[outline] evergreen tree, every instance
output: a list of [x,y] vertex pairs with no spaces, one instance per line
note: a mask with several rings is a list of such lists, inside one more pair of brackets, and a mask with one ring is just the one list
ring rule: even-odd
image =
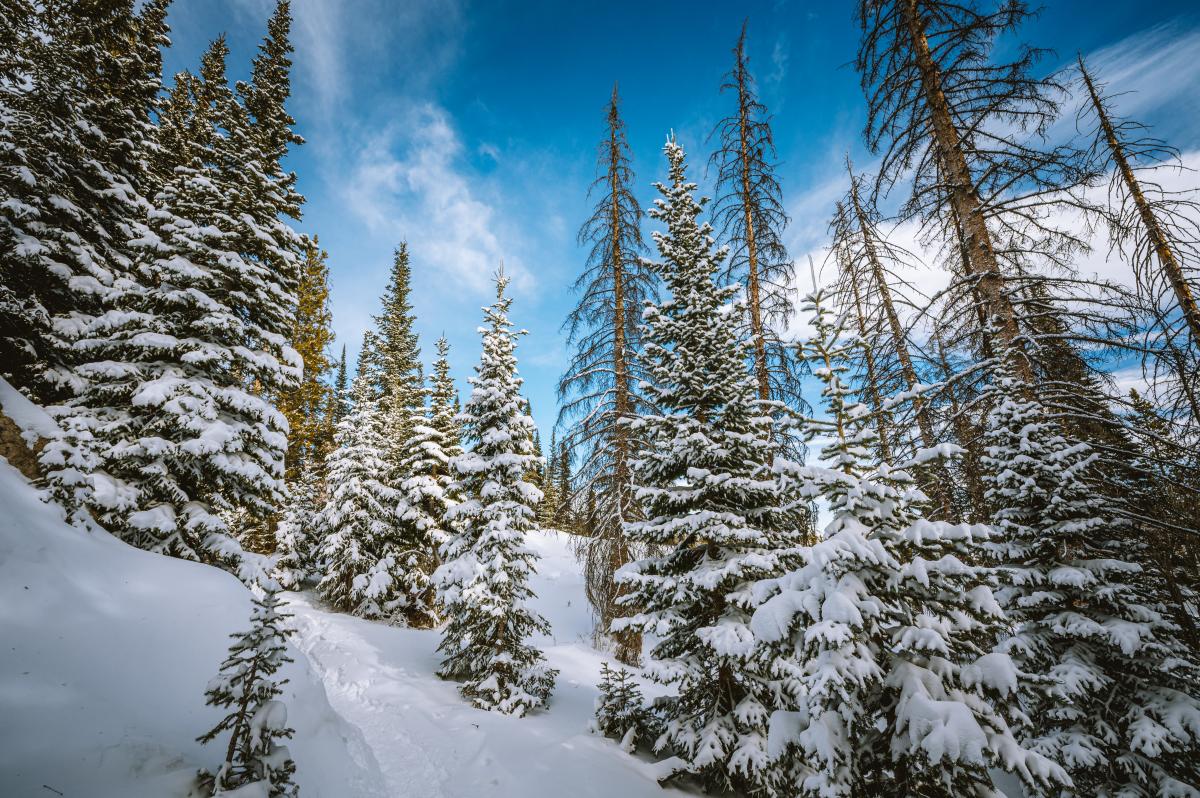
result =
[[515,354],[516,334],[507,316],[512,302],[505,294],[507,279],[502,272],[497,276],[497,299],[485,312],[482,358],[471,381],[473,390],[461,416],[471,450],[452,459],[451,466],[462,501],[448,512],[453,531],[441,551],[443,561],[434,578],[449,621],[439,650],[444,654],[440,675],[463,681],[460,691],[474,706],[520,716],[548,701],[557,671],[545,667],[542,654],[527,641],[533,633],[549,634],[549,624],[526,604],[532,594],[527,584],[538,556],[525,543],[526,534],[537,530],[536,507],[542,495],[523,478],[534,464],[532,444],[533,421],[525,412]]
[[827,420],[807,420],[807,433],[829,438],[822,450],[825,467],[803,467],[784,462],[776,465],[800,495],[818,494],[829,502],[830,523],[795,572],[758,584],[759,597],[771,596],[755,611],[752,626],[771,674],[779,679],[785,712],[772,719],[772,764],[762,780],[774,794],[824,796],[995,796],[990,767],[1016,772],[1031,789],[1067,781],[1055,763],[1017,744],[1008,718],[1023,718],[1018,700],[1021,676],[1008,655],[989,652],[990,642],[1005,622],[991,588],[991,572],[981,565],[980,537],[988,528],[922,519],[919,508],[928,501],[905,470],[886,463],[869,465],[874,433],[867,412],[851,400],[852,390],[842,381],[857,338],[847,338],[818,292],[809,299],[816,335],[806,348],[812,370],[824,384]]
[[983,466],[999,538],[997,545],[1006,590],[1000,595],[1015,626],[1012,634],[1001,641],[997,650],[1012,657],[1022,671],[1042,677],[1048,686],[1026,691],[1027,712],[1035,721],[1026,734],[1028,746],[1061,762],[1074,780],[1074,791],[1049,791],[1053,794],[1107,796],[1200,794],[1200,661],[1181,638],[1181,631],[1156,594],[1162,578],[1149,555],[1146,541],[1131,536],[1129,522],[1088,478],[1097,454],[1086,444],[1069,442],[1045,407],[1020,389],[1011,365],[1005,363],[994,385],[994,407],[988,417]]
[[[449,354],[449,344],[444,336],[439,338],[436,344],[437,358],[434,363],[430,396],[430,423],[442,437],[444,450],[449,460],[461,454],[462,442],[462,432],[457,416],[460,410],[454,381],[450,373]],[[439,474],[449,475],[450,471],[447,465]]]
[[[139,237],[132,241],[137,277],[118,281],[110,295],[113,310],[79,325],[75,350],[87,358],[74,369],[86,385],[63,413],[64,438],[51,443],[41,455],[60,497],[88,508],[97,521],[134,545],[183,557],[236,564],[245,560],[222,515],[241,510],[256,520],[270,517],[282,502],[286,420],[265,398],[293,388],[299,375],[299,357],[287,344],[285,324],[296,302],[279,271],[267,262],[292,262],[284,244],[264,258],[266,242],[288,237],[276,215],[246,210],[245,187],[247,118],[225,79],[226,44],[219,38],[204,56],[199,79],[189,82],[195,92],[188,162],[180,163],[154,201],[157,208]],[[243,257],[243,242],[257,238],[259,252]]]
[[543,497],[538,507],[538,524],[544,528],[555,528],[555,519],[561,500],[559,488],[559,458],[557,454],[559,447],[557,440],[557,429],[552,431],[549,449],[550,454],[543,473]]
[[327,253],[320,248],[318,238],[305,239],[304,259],[301,264],[296,310],[289,339],[292,347],[299,354],[303,364],[303,371],[299,386],[279,396],[279,409],[288,421],[288,443],[287,476],[294,481],[304,470],[318,468],[332,445],[332,429],[325,416],[334,397],[327,380],[332,368],[328,349],[334,338],[329,300]]
[[333,390],[330,396],[330,406],[327,412],[328,424],[332,428],[349,412],[348,389],[349,388],[345,345],[343,345],[334,380]]
[[674,687],[673,696],[660,700],[666,728],[655,747],[674,751],[707,788],[747,789],[766,759],[767,685],[748,669],[755,647],[750,628],[750,587],[755,581],[779,573],[784,564],[779,557],[799,526],[796,515],[779,509],[782,499],[769,468],[779,450],[769,406],[759,401],[754,380],[746,368],[750,342],[738,338],[740,305],[732,303],[737,288],[719,288],[712,282],[724,253],[714,250],[710,227],[697,219],[705,203],[694,198],[695,185],[686,180],[683,148],[670,139],[665,148],[671,175],[650,215],[666,224],[667,230],[653,235],[663,261],[653,264],[670,294],[661,304],[648,304],[643,314],[648,400],[658,413],[643,415],[633,422],[639,448],[631,466],[644,520],[626,523],[625,533],[633,542],[665,552],[630,563],[616,577],[630,591],[622,600],[637,612],[614,622],[614,630],[630,627],[658,637],[644,670],[652,679]]
[[406,427],[414,410],[422,405],[423,399],[419,344],[414,328],[415,318],[410,300],[412,272],[407,244],[402,242],[395,250],[388,284],[381,299],[382,312],[374,318],[377,332],[376,343],[371,355],[377,358],[372,374],[381,410],[389,420],[389,424],[399,425],[388,429],[389,438],[399,451],[404,448],[408,431]]
[[596,732],[620,741],[621,748],[631,754],[640,742],[652,741],[658,734],[658,725],[630,671],[622,667],[612,668],[605,662],[601,664],[601,679],[598,686],[599,694],[596,702],[593,728]]
[[575,490],[570,449],[566,441],[562,441],[559,446],[557,472],[557,503],[554,513],[554,521],[557,526],[564,531],[577,532],[577,520],[574,505]]
[[161,87],[161,46],[167,44],[164,0],[147,3],[138,15],[131,0],[94,3],[53,0],[38,3],[8,2],[0,13],[0,24],[13,48],[1,47],[0,67],[7,75],[0,96],[0,274],[0,374],[46,406],[80,392],[87,377],[73,372],[74,363],[85,356],[76,351],[76,334],[115,304],[110,295],[118,283],[130,277],[131,256],[129,244],[146,212],[146,194],[153,192],[148,180],[147,157],[153,135],[152,117]]
[[405,476],[399,487],[401,498],[398,509],[399,540],[407,541],[407,586],[403,589],[409,599],[405,611],[409,626],[421,628],[433,626],[437,621],[433,586],[430,579],[438,563],[438,549],[449,540],[448,515],[456,500],[450,461],[461,454],[451,403],[454,389],[448,362],[449,343],[441,337],[437,343],[438,358],[435,362],[430,391],[431,401],[428,415],[421,413],[412,419],[408,453],[401,465],[401,471]]
[[398,592],[395,571],[399,568],[395,529],[395,510],[398,500],[397,490],[387,482],[386,442],[383,436],[383,421],[368,377],[360,373],[352,387],[353,409],[338,423],[335,439],[336,447],[327,460],[327,497],[318,522],[326,534],[321,556],[328,564],[318,587],[323,597],[339,610],[370,618],[390,618],[405,596]]
[[320,524],[322,483],[315,469],[309,469],[302,472],[298,480],[288,483],[285,509],[275,528],[275,552],[277,556],[273,575],[280,586],[287,590],[297,590],[307,582],[323,572],[320,567],[320,553],[323,543],[323,536]]
[[277,698],[287,680],[272,678],[281,666],[292,661],[285,653],[285,641],[292,631],[285,626],[290,615],[280,611],[277,594],[269,590],[262,599],[254,598],[250,631],[232,635],[234,641],[218,675],[207,685],[206,704],[232,710],[214,728],[197,739],[205,744],[226,733],[230,734],[224,762],[215,774],[200,771],[201,783],[215,796],[243,789],[248,794],[252,784],[264,798],[293,798],[299,793],[292,779],[295,767],[288,750],[280,741],[293,736],[294,730],[288,727],[286,706]]
[[426,494],[431,487],[424,478],[432,464],[425,462],[425,445],[433,443],[430,437],[435,431],[426,426],[424,381],[411,301],[411,268],[407,244],[401,243],[395,251],[389,282],[381,299],[382,313],[374,318],[377,330],[376,345],[372,352],[376,369],[372,374],[379,400],[388,467],[384,478],[396,495],[394,527],[390,540],[393,553],[389,568],[393,610],[403,614],[408,623],[420,627],[433,625],[432,596],[429,579],[434,567],[434,542],[432,537],[441,526],[441,518],[429,515],[436,510],[436,498]]

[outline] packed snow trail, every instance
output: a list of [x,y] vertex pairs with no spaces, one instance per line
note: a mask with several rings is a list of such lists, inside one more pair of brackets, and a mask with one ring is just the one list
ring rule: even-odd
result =
[[455,684],[437,679],[439,632],[398,628],[329,611],[310,593],[287,594],[297,633],[293,641],[323,681],[330,703],[345,720],[358,727],[377,760],[390,796],[432,798],[534,798],[569,793],[597,798],[661,798],[684,793],[658,787],[655,766],[622,752],[614,741],[588,733],[603,656],[585,643],[590,623],[578,567],[563,536],[540,532],[529,541],[543,555],[534,584],[536,609],[552,622],[552,638],[536,640],[560,675],[549,708],[521,719],[474,709],[459,696]]

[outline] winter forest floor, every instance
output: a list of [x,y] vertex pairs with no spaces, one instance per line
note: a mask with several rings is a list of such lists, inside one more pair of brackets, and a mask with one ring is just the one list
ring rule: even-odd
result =
[[[66,525],[15,470],[0,461],[0,754],[0,794],[6,798],[183,798],[196,768],[217,765],[223,752],[217,743],[202,746],[193,739],[213,725],[218,712],[204,705],[203,692],[225,654],[229,634],[247,626],[250,594],[236,579],[216,569],[136,550],[102,533],[86,534]],[[591,622],[579,570],[565,535],[544,531],[530,540],[540,553],[535,605],[552,623],[552,636],[537,641],[560,674],[549,709],[521,719],[475,710],[462,701],[454,685],[436,678],[438,632],[403,629],[326,611],[309,592],[286,595],[295,628],[284,696],[296,737],[288,744],[297,763],[297,780],[306,798],[503,797],[579,796],[666,797],[685,793],[657,786],[654,765],[623,753],[614,741],[588,733],[603,655],[588,643]]]

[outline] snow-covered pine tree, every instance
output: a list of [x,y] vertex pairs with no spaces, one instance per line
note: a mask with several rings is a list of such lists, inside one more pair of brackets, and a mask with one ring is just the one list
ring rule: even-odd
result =
[[409,626],[425,629],[436,624],[438,617],[431,577],[438,564],[438,551],[449,539],[448,513],[455,503],[450,461],[462,453],[452,407],[454,388],[448,360],[449,346],[445,338],[440,338],[435,346],[438,354],[431,379],[429,412],[414,413],[410,421],[406,455],[400,464],[400,473],[405,476],[399,486],[400,499],[397,510],[398,536],[405,544],[406,585],[403,592],[406,603],[404,613]]
[[505,293],[508,281],[501,271],[496,277],[497,301],[485,310],[482,357],[471,382],[473,389],[460,417],[470,450],[450,461],[461,502],[450,510],[451,536],[441,550],[442,563],[434,575],[439,597],[449,621],[439,650],[443,652],[442,677],[462,680],[461,694],[477,707],[520,716],[548,701],[557,672],[545,666],[542,653],[528,642],[533,633],[548,634],[550,625],[525,603],[532,596],[528,582],[538,555],[524,543],[527,534],[537,530],[536,509],[542,495],[523,478],[535,463],[532,448],[534,422],[525,412],[515,354],[517,337],[508,316],[512,300]]
[[86,384],[62,421],[67,436],[47,446],[41,457],[60,496],[87,507],[101,524],[134,545],[187,558],[219,562],[240,570],[244,580],[257,576],[253,562],[231,536],[224,517],[239,511],[259,520],[272,515],[282,503],[286,421],[267,398],[294,386],[300,370],[299,358],[287,342],[285,320],[294,301],[275,271],[233,249],[247,236],[268,235],[233,199],[241,194],[241,153],[233,147],[248,123],[225,78],[226,44],[219,38],[203,57],[200,76],[187,81],[192,93],[188,141],[139,238],[132,241],[137,279],[118,280],[111,293],[112,310],[78,327],[75,350],[84,361],[74,368]]
[[667,231],[653,233],[662,261],[652,264],[668,292],[661,304],[647,304],[643,314],[647,382],[644,395],[657,414],[643,414],[633,422],[638,448],[631,464],[632,478],[644,520],[626,523],[625,535],[636,544],[666,553],[637,560],[619,570],[616,578],[629,592],[620,599],[635,612],[613,622],[614,632],[628,627],[658,637],[644,670],[652,679],[673,686],[676,695],[659,703],[666,727],[655,748],[675,752],[708,789],[749,789],[766,758],[767,686],[747,669],[756,647],[750,629],[750,588],[757,580],[781,573],[782,557],[800,524],[793,513],[781,508],[782,496],[769,468],[779,452],[770,405],[758,399],[756,383],[746,368],[750,343],[738,336],[745,307],[733,301],[738,287],[718,288],[712,280],[725,253],[714,250],[710,226],[697,220],[706,202],[694,199],[695,185],[687,181],[683,150],[672,138],[665,147],[671,175],[649,215],[667,224]]
[[425,427],[423,437],[436,432],[426,426],[425,390],[417,336],[414,330],[415,318],[409,297],[411,292],[411,267],[407,244],[401,243],[395,250],[389,281],[381,300],[382,312],[374,318],[377,331],[374,347],[370,351],[371,375],[378,396],[386,449],[387,470],[384,479],[395,492],[397,503],[394,509],[393,532],[389,539],[388,571],[391,579],[389,605],[410,624],[420,627],[433,625],[432,596],[429,579],[434,567],[434,552],[428,506],[427,484],[420,478],[410,483],[414,467],[422,468],[423,446],[429,439],[418,441],[417,427]]
[[1104,796],[1200,795],[1200,662],[1155,590],[1162,580],[1144,539],[1138,539],[1128,521],[1089,478],[1098,455],[1089,445],[1069,441],[1052,413],[1022,387],[1004,360],[992,390],[994,404],[987,421],[983,466],[989,504],[995,508],[996,544],[1004,588],[999,595],[1015,627],[996,649],[1015,660],[1021,670],[1044,678],[1051,684],[1024,692],[1031,721],[1022,743],[1062,763],[1075,781],[1073,795]]
[[297,480],[287,484],[287,499],[284,511],[275,528],[275,567],[273,575],[281,588],[288,590],[299,589],[307,582],[322,573],[320,552],[323,547],[324,535],[320,524],[323,486],[319,471],[314,467],[303,471]]
[[335,448],[328,458],[326,475],[327,497],[318,523],[326,535],[321,555],[327,566],[318,588],[323,597],[339,610],[371,618],[391,617],[396,608],[396,581],[393,574],[395,558],[395,510],[398,498],[396,489],[386,482],[387,466],[387,444],[383,435],[383,423],[368,375],[361,374],[355,379],[351,392],[353,409],[338,423],[335,435]]
[[[1008,655],[989,652],[991,637],[1003,627],[1004,619],[990,588],[991,570],[978,565],[987,527],[928,521],[919,512],[929,502],[906,471],[884,462],[875,467],[874,432],[868,409],[850,400],[854,390],[841,381],[859,339],[847,337],[817,291],[807,301],[816,333],[803,352],[823,386],[827,419],[806,421],[808,435],[829,438],[823,449],[824,467],[804,467],[782,461],[775,465],[800,496],[819,496],[828,501],[830,520],[823,536],[806,553],[801,568],[755,587],[763,601],[751,623],[770,673],[780,680],[785,704],[771,722],[771,765],[762,781],[773,794],[793,796],[995,796],[990,769],[1013,771],[1033,790],[1067,781],[1057,764],[1017,744],[1007,718],[1019,716],[1019,673]],[[925,450],[926,460],[940,452]]]
[[145,212],[145,196],[153,191],[146,163],[153,136],[152,117],[162,85],[160,46],[167,44],[166,0],[152,0],[135,13],[133,0],[89,4],[54,0],[39,3],[7,2],[0,12],[0,26],[5,28],[0,70],[11,76],[0,92],[0,251],[0,374],[45,405],[77,394],[83,379],[71,370],[79,356],[73,349],[75,334],[106,308],[115,282],[129,276],[131,259],[127,243]]
[[278,596],[268,589],[262,599],[254,598],[250,631],[231,635],[235,640],[217,675],[206,687],[206,704],[231,710],[214,728],[197,739],[205,744],[224,734],[229,734],[224,761],[215,774],[202,770],[199,775],[202,786],[215,796],[246,788],[238,793],[249,795],[251,784],[263,798],[294,798],[299,791],[292,780],[295,765],[283,740],[293,736],[294,730],[288,727],[286,705],[277,698],[287,680],[273,678],[281,666],[292,661],[285,653],[285,641],[292,631],[286,625],[289,614],[280,611]]
[[620,741],[621,748],[627,752],[633,752],[639,743],[652,742],[659,732],[659,724],[646,703],[640,688],[629,670],[621,666],[610,668],[607,663],[602,663],[593,726],[594,731]]

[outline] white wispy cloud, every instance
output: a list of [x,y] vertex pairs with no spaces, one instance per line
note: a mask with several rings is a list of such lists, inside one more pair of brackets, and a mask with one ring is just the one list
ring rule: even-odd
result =
[[464,163],[464,146],[446,111],[429,102],[411,110],[401,120],[370,136],[355,154],[349,173],[343,179],[340,191],[348,209],[375,233],[391,233],[395,239],[405,238],[424,264],[439,274],[438,284],[444,291],[467,289],[483,296],[490,288],[491,277],[502,261],[516,291],[529,291],[534,279],[523,265],[513,244],[516,235],[506,228],[496,207],[480,194]]

